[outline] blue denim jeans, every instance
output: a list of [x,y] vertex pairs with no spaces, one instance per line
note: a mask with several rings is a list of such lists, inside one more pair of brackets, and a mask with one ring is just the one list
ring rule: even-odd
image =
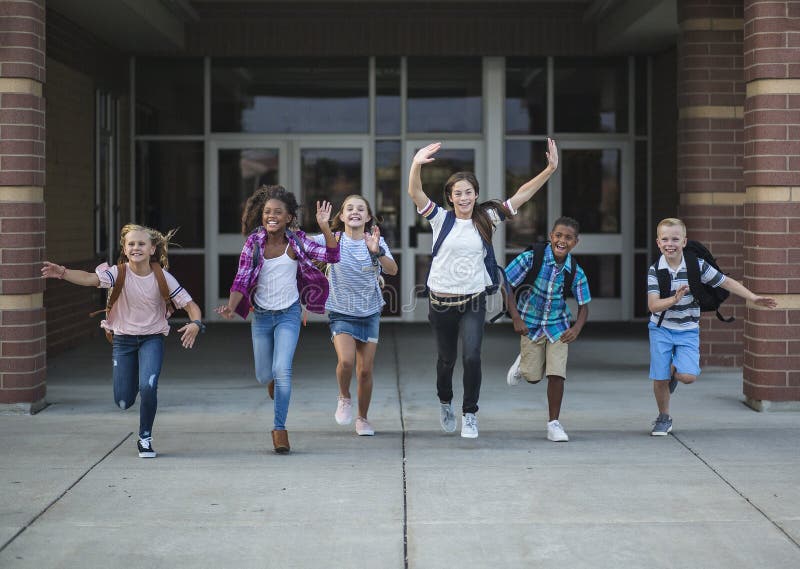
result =
[[462,413],[477,413],[482,378],[481,363],[481,349],[486,310],[486,295],[482,294],[461,306],[437,307],[429,302],[429,320],[436,339],[438,353],[437,366],[437,394],[441,402],[450,402],[453,397],[452,377],[456,361],[459,336],[462,342],[463,394]]
[[275,380],[274,423],[274,430],[285,430],[285,426],[291,394],[292,362],[299,335],[301,323],[301,304],[298,302],[282,310],[263,310],[255,306],[251,328],[255,365],[256,377],[260,384],[266,384],[271,380]]
[[115,402],[122,409],[127,409],[133,405],[139,392],[141,396],[140,411],[139,438],[146,438],[152,436],[152,428],[157,408],[157,394],[158,380],[162,369],[165,337],[163,334],[144,335],[123,335],[115,334],[113,338],[112,356],[113,360],[113,389]]

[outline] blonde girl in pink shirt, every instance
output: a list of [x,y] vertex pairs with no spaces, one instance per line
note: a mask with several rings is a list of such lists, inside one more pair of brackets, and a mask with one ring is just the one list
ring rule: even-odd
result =
[[[170,329],[167,319],[171,314],[173,308],[186,310],[191,321],[178,329],[183,347],[190,348],[194,345],[197,335],[204,330],[201,311],[189,294],[167,270],[168,266],[167,252],[169,240],[174,232],[164,235],[157,230],[129,223],[121,229],[121,251],[119,263],[125,263],[125,274],[120,295],[100,326],[113,334],[113,388],[115,401],[121,409],[128,409],[135,402],[137,393],[141,394],[138,452],[140,458],[154,458],[156,454],[152,442],[152,429],[157,407],[157,385],[163,362],[164,340]],[[91,273],[44,261],[41,271],[43,278],[59,278],[78,285],[108,288],[113,287],[119,276],[119,267],[102,263]],[[169,291],[170,307],[165,301],[160,291],[154,268],[150,263],[160,265]]]

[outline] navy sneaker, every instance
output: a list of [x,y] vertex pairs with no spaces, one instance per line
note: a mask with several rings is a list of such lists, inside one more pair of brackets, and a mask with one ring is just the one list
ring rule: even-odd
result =
[[653,424],[653,428],[651,432],[651,436],[665,436],[672,431],[672,418],[667,414],[660,413]]
[[674,371],[669,381],[669,390],[670,394],[674,393],[678,383],[677,379],[675,378],[675,374]]
[[138,456],[141,458],[154,458],[158,455],[152,446],[152,437],[148,437],[143,439],[141,438],[139,439],[137,444],[138,450]]

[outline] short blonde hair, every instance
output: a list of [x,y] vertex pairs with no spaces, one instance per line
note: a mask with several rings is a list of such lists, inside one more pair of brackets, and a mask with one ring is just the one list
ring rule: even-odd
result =
[[684,223],[681,219],[675,218],[665,218],[660,221],[657,226],[657,237],[659,234],[662,226],[667,226],[671,227],[678,226],[682,228],[683,237],[686,237],[687,232],[686,227]]

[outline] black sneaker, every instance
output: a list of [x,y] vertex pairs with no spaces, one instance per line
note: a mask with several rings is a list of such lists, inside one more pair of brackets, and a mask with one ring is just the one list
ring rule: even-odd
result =
[[144,439],[139,439],[137,444],[138,448],[138,456],[141,458],[154,458],[158,455],[152,446],[152,437],[148,437]]
[[669,381],[669,386],[668,384],[670,394],[674,393],[675,390],[677,386],[678,382],[674,375],[674,373]]

